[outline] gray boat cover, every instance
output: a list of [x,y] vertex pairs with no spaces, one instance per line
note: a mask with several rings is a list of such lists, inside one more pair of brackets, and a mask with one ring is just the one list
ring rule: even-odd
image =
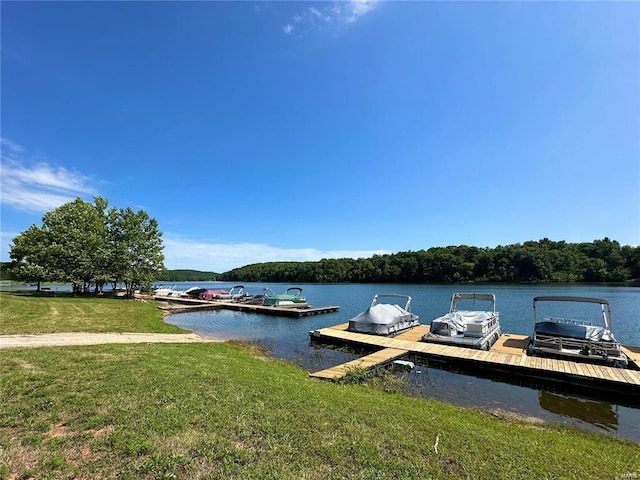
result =
[[368,308],[349,321],[348,330],[350,331],[380,335],[388,335],[403,329],[409,328],[419,324],[419,318],[398,305],[392,304],[380,303]]
[[492,312],[478,311],[454,311],[433,320],[430,329],[430,333],[438,335],[448,335],[463,334],[465,330],[465,325],[472,323],[481,323],[497,315]]
[[593,341],[609,341],[614,342],[616,341],[611,331],[599,326],[587,326],[571,324],[567,324],[549,321],[542,321],[535,324],[534,333],[538,334]]

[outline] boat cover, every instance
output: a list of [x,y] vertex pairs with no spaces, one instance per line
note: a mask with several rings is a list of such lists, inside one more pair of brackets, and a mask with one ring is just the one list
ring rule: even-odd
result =
[[225,298],[229,298],[229,292],[221,289],[215,290],[206,290],[205,292],[201,292],[198,296],[199,299],[204,300],[208,300]]
[[433,320],[430,329],[431,333],[439,335],[463,334],[465,330],[465,325],[472,323],[481,323],[490,319],[496,316],[493,312],[477,311],[455,311]]
[[350,331],[380,335],[388,335],[396,332],[419,324],[419,318],[398,305],[384,303],[380,303],[372,306],[349,321],[348,330]]
[[599,326],[589,326],[561,323],[550,321],[543,321],[535,323],[534,333],[538,334],[593,341],[616,341],[611,331]]

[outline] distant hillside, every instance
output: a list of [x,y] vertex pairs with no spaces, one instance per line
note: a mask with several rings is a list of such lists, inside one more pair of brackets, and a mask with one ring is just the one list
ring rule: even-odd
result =
[[213,272],[209,272],[185,269],[181,269],[177,270],[165,270],[163,274],[157,277],[154,281],[174,281],[178,282],[195,281],[215,281],[219,279],[220,274]]
[[272,262],[249,265],[220,274],[218,279],[226,281],[256,282],[361,283],[428,283],[469,282],[629,282],[640,277],[640,246],[624,246],[606,237],[592,242],[570,243],[546,239],[492,248],[482,248],[462,245],[458,246],[435,247],[424,250],[378,255],[363,259],[347,258],[300,262]]

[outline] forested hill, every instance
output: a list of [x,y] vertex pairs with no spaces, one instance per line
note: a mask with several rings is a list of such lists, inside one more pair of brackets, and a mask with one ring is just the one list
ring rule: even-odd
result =
[[219,280],[220,274],[213,272],[209,272],[185,269],[177,270],[165,270],[161,275],[157,276],[156,281],[174,281],[178,282],[197,281],[214,281]]
[[414,283],[459,282],[475,281],[480,282],[624,282],[640,278],[640,246],[622,246],[616,241],[605,238],[588,243],[569,243],[547,239],[491,248],[463,246],[433,247],[427,250],[411,251],[385,255],[378,255],[365,259],[325,259],[315,262],[274,262],[254,264],[231,270],[219,276],[219,280],[236,281],[295,282]]

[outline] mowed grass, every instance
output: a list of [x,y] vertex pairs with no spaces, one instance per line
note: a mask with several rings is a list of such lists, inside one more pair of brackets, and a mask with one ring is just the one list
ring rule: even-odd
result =
[[186,333],[185,331],[164,322],[162,313],[153,302],[146,303],[130,299],[107,297],[86,296],[74,297],[69,294],[46,295],[38,295],[31,292],[6,292],[0,292],[0,334],[25,334],[67,332],[137,332],[160,333]]
[[284,362],[269,359],[256,349],[232,343],[207,344],[161,344],[21,349],[2,352],[0,415],[0,478],[110,478],[153,479],[169,478],[300,479],[426,479],[430,478],[509,479],[614,479],[640,472],[640,446],[636,443],[574,429],[519,422],[433,401],[393,394],[360,385],[341,385],[310,379],[306,371]]

